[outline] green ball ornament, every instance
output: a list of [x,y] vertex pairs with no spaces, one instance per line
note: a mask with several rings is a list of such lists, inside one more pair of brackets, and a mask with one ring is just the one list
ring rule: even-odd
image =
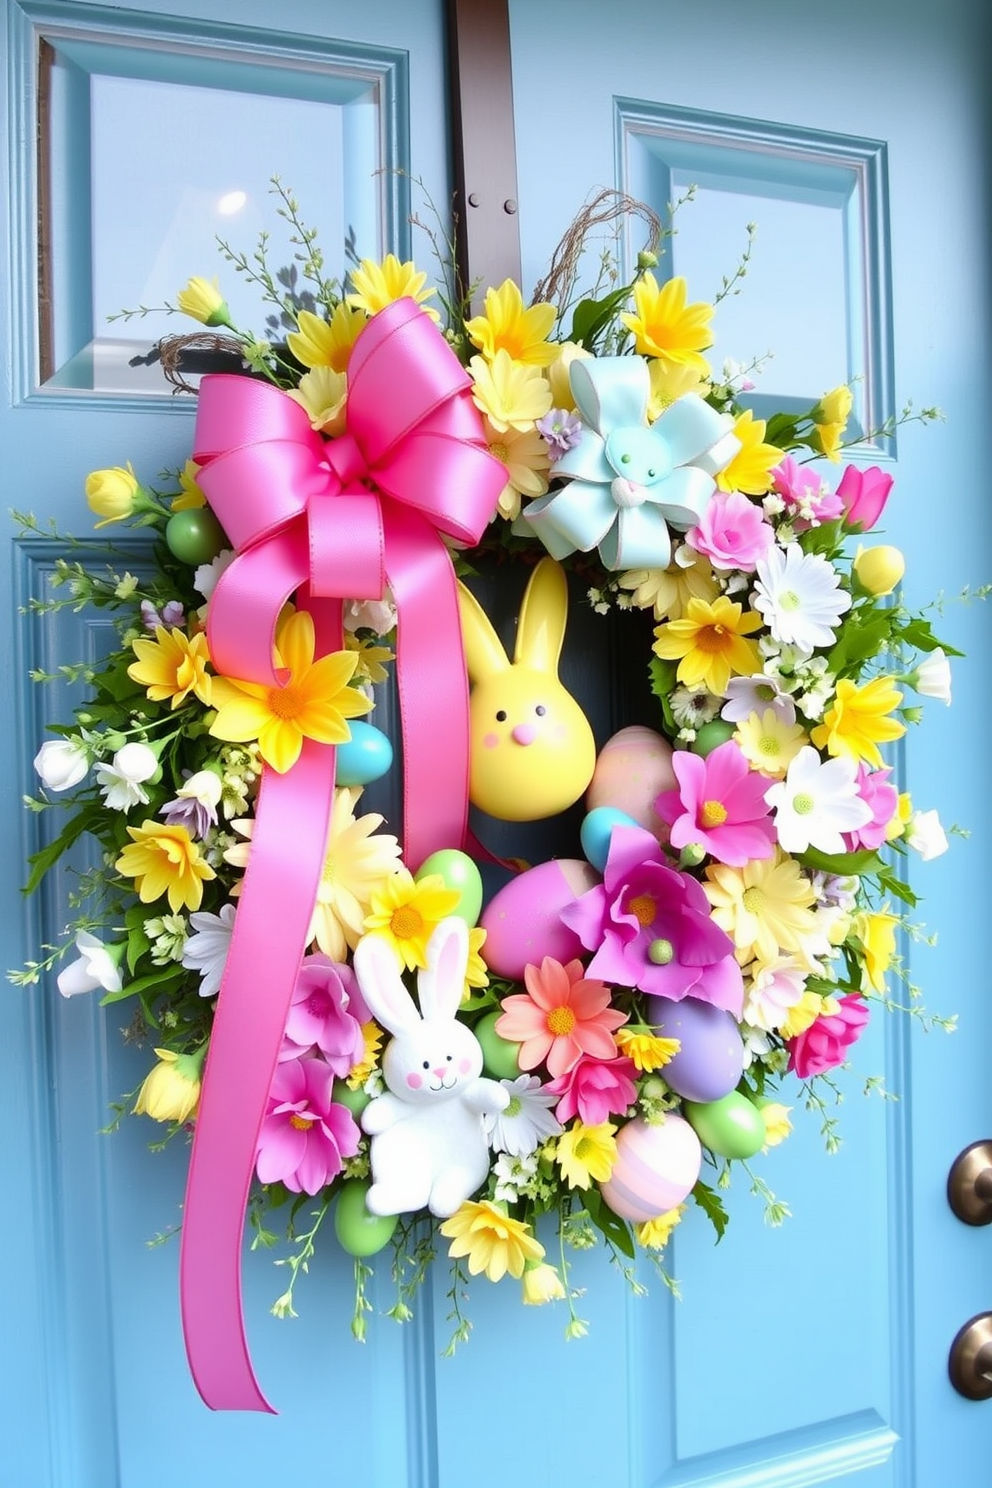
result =
[[208,507],[178,511],[170,517],[165,530],[166,542],[172,554],[180,561],[194,567],[210,562],[226,547],[230,546],[227,536],[217,518]]
[[459,892],[459,901],[451,912],[463,919],[470,929],[476,926],[482,909],[483,887],[480,871],[472,858],[462,851],[455,849],[442,849],[430,855],[421,865],[414,876],[418,882],[428,875],[439,875],[448,889]]
[[370,1103],[371,1097],[361,1088],[353,1089],[343,1080],[335,1079],[332,1089],[332,1099],[337,1103],[346,1107],[357,1121],[366,1107]]
[[364,1200],[369,1186],[363,1179],[349,1179],[342,1184],[336,1203],[334,1217],[335,1231],[339,1242],[345,1251],[356,1257],[368,1257],[380,1251],[390,1242],[398,1221],[398,1215],[376,1216],[368,1211]]
[[495,1009],[482,1017],[473,1027],[483,1051],[485,1071],[492,1077],[498,1079],[516,1079],[521,1072],[518,1062],[519,1044],[509,1041],[496,1032],[495,1025],[497,1020],[501,1015],[501,1009]]
[[753,1156],[762,1149],[766,1140],[765,1122],[760,1110],[746,1097],[736,1090],[716,1101],[705,1103],[683,1102],[683,1113],[695,1131],[702,1144],[714,1152],[729,1159],[745,1159]]
[[690,746],[691,752],[703,757],[708,756],[713,750],[733,737],[736,727],[733,723],[720,719],[713,719],[700,727],[696,732],[696,736]]

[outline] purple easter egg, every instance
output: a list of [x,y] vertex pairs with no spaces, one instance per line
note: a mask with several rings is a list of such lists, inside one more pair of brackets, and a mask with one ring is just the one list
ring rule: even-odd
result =
[[736,1087],[743,1071],[744,1046],[737,1022],[733,1015],[704,1001],[689,996],[679,1001],[658,997],[648,997],[649,1017],[659,1036],[679,1039],[681,1047],[679,1051],[660,1072],[664,1080],[675,1093],[692,1102],[710,1102],[721,1099]]
[[488,967],[498,975],[519,982],[528,964],[539,965],[547,955],[564,964],[585,953],[577,934],[561,922],[560,911],[600,881],[599,876],[585,860],[555,859],[528,869],[500,889],[483,911],[479,924],[486,932],[483,954]]
[[651,1125],[638,1116],[622,1127],[616,1135],[617,1158],[609,1179],[600,1185],[602,1198],[615,1213],[631,1222],[645,1222],[676,1208],[688,1195],[699,1177],[702,1154],[699,1138],[687,1121],[670,1112],[661,1123]]

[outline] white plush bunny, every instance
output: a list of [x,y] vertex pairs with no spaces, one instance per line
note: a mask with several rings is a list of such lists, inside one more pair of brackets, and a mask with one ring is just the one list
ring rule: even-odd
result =
[[484,1056],[474,1033],[455,1017],[461,1001],[469,952],[467,927],[461,918],[451,917],[440,922],[427,944],[427,968],[418,973],[419,1012],[403,983],[397,958],[386,940],[373,934],[362,937],[354,953],[354,968],[363,997],[372,1014],[392,1035],[381,1064],[387,1091],[373,1099],[362,1114],[361,1125],[371,1137],[372,1184],[366,1196],[367,1209],[378,1216],[412,1212],[426,1206],[436,1217],[447,1218],[483,1184],[489,1169],[489,1150],[482,1117],[505,1110],[510,1098],[506,1089],[496,1081],[481,1077]]

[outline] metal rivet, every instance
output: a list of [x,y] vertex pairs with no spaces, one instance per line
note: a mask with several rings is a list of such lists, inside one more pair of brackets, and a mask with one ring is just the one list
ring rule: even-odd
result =
[[469,193],[468,200],[469,205],[473,207],[478,207],[480,203],[480,199],[478,193]]
[[513,199],[507,199],[503,205],[504,211],[509,215],[514,215],[517,211],[517,202]]

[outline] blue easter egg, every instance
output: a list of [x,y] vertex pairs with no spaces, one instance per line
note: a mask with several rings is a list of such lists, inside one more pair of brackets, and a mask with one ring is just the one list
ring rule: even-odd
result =
[[609,851],[611,835],[615,826],[638,826],[637,821],[630,815],[616,808],[603,806],[595,808],[586,814],[580,829],[580,841],[583,852],[589,863],[600,872],[604,871]]
[[699,999],[689,996],[679,1001],[660,997],[648,997],[649,1021],[660,1036],[679,1039],[681,1048],[661,1072],[663,1079],[674,1092],[689,1101],[700,1103],[716,1102],[734,1090],[743,1073],[744,1047],[738,1024],[732,1014]]
[[363,786],[381,778],[390,770],[393,760],[393,749],[389,738],[378,728],[361,720],[349,720],[351,740],[337,746],[336,785],[344,787],[351,786]]

